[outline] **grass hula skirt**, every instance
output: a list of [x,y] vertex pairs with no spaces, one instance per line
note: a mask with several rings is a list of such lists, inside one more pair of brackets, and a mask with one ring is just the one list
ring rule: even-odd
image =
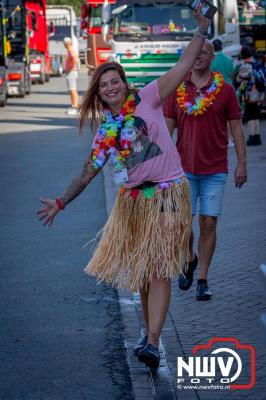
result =
[[115,287],[124,288],[137,292],[141,288],[147,289],[149,283],[155,278],[172,278],[180,272],[189,259],[189,239],[191,231],[192,219],[189,187],[186,177],[173,182],[166,182],[140,190],[136,188],[127,190],[122,187],[119,192],[112,212],[106,224],[103,229],[101,239],[95,251],[91,260],[85,269],[85,272]]

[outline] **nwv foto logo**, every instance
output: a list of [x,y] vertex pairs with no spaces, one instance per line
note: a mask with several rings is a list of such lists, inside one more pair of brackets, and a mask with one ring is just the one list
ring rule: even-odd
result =
[[[229,385],[230,389],[251,389],[255,384],[255,349],[250,345],[242,345],[239,340],[235,338],[213,338],[205,345],[199,345],[194,347],[192,351],[193,355],[186,362],[182,357],[178,357],[177,362],[177,383],[180,384],[190,383],[194,385],[203,383],[207,384],[211,384],[215,381],[219,380],[219,383]],[[243,354],[243,350],[248,351],[248,364],[245,356],[246,368],[250,363],[250,369],[248,378],[249,382],[246,384],[237,384],[237,380],[241,377],[243,369],[243,361],[239,353]],[[216,348],[207,356],[203,356],[195,355],[204,350],[209,352],[218,343],[223,343],[223,347]],[[234,349],[228,347],[224,347],[225,342],[234,346]],[[185,380],[185,376],[188,378]]]

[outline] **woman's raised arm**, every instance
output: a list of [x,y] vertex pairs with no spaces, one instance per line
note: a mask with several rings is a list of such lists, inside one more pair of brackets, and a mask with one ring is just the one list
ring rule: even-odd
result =
[[185,49],[180,59],[177,64],[173,67],[165,74],[159,78],[158,82],[160,98],[163,100],[167,97],[180,85],[198,57],[203,46],[208,32],[209,20],[202,15],[200,11],[201,7],[198,7],[198,9],[194,11],[194,15],[198,23],[199,30],[192,39],[189,44]]

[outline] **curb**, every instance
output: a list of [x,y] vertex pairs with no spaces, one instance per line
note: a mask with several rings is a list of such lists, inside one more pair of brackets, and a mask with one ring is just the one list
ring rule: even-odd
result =
[[[161,359],[160,366],[156,373],[152,372],[142,364],[138,362],[137,358],[133,353],[133,348],[141,334],[144,325],[142,319],[140,299],[138,293],[133,293],[117,289],[124,329],[124,344],[127,350],[127,357],[130,370],[133,389],[136,400],[145,400],[149,399],[164,400],[177,400],[174,387],[174,381],[170,374],[170,369],[167,363],[166,357],[167,351],[161,341],[160,352]],[[106,165],[103,170],[104,178],[104,186],[106,201],[106,209],[108,218],[112,210],[118,188],[118,186],[113,180],[110,168]],[[167,331],[168,322],[165,326]]]

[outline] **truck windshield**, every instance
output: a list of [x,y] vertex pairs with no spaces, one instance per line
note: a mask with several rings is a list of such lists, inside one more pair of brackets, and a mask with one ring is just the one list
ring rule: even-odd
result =
[[188,36],[193,34],[197,27],[196,21],[193,17],[192,12],[189,8],[184,5],[173,3],[165,4],[156,3],[148,5],[144,5],[136,3],[130,5],[123,11],[119,14],[114,16],[114,35],[132,35],[155,36],[154,40],[160,36]]
[[53,27],[53,31],[49,36],[49,40],[64,41],[62,40],[66,37],[71,37],[71,26],[55,26]]
[[70,23],[69,16],[61,17],[57,15],[47,15],[48,19],[49,31],[49,40],[64,41],[62,40],[66,37],[72,37],[71,27]]

